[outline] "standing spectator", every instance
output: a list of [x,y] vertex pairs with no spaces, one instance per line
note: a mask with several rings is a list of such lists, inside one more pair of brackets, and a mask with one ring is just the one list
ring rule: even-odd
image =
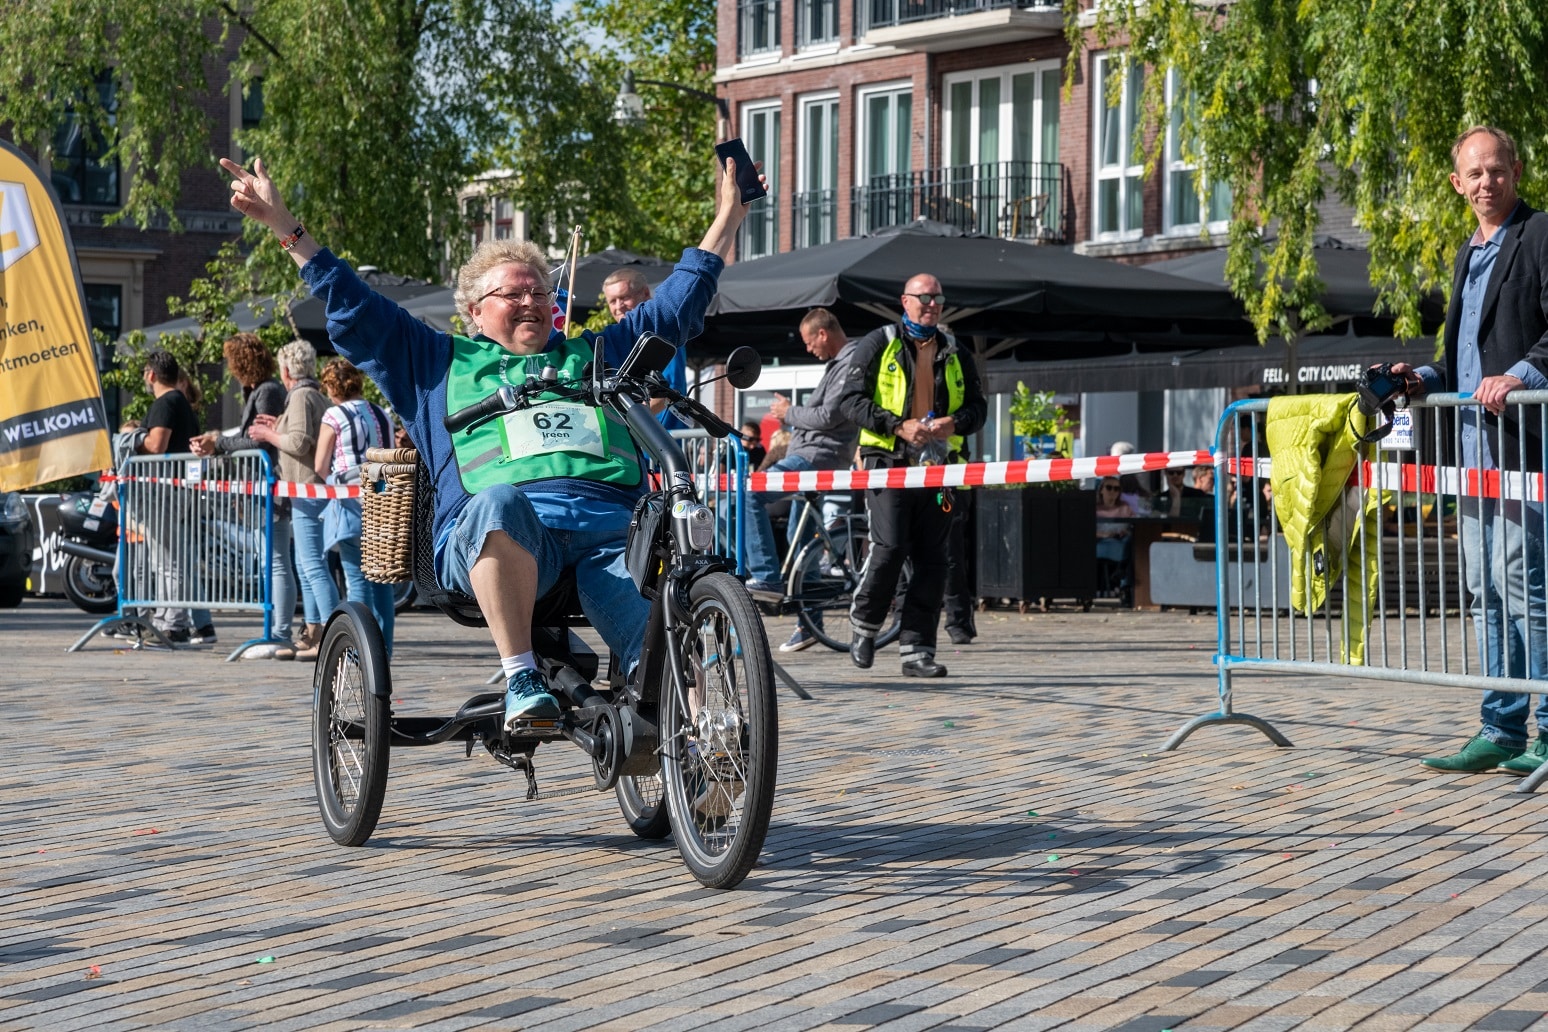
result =
[[[1548,387],[1548,215],[1520,201],[1516,190],[1523,170],[1513,139],[1499,129],[1480,125],[1464,132],[1453,145],[1450,185],[1467,200],[1479,227],[1458,252],[1444,334],[1445,362],[1414,369],[1420,393],[1441,390],[1471,392],[1479,405],[1459,409],[1461,455],[1453,457],[1471,469],[1512,469],[1543,470],[1544,442],[1533,423],[1506,412],[1506,397],[1513,391]],[[1543,517],[1540,503],[1464,497],[1459,505],[1462,565],[1485,674],[1541,680],[1548,676],[1548,615],[1545,611]],[[1531,695],[1489,690],[1482,698],[1480,731],[1455,755],[1423,758],[1423,765],[1440,770],[1478,772],[1495,769],[1528,775],[1548,758],[1548,693],[1535,711],[1538,736],[1529,751],[1527,737]],[[1409,374],[1407,363],[1398,363],[1393,371]],[[1497,441],[1503,454],[1492,454]]]
[[[343,358],[334,358],[324,369],[320,380],[333,405],[323,415],[315,455],[315,472],[332,484],[358,484],[367,448],[384,448],[395,439],[391,420],[382,409],[362,397],[364,378],[357,368]],[[392,585],[367,581],[361,570],[361,540],[358,535],[336,542],[350,599],[368,606],[381,630],[389,658],[392,651],[395,611]],[[354,499],[337,499],[332,504],[352,509],[358,527],[361,503]]]
[[[610,273],[603,283],[603,296],[613,320],[620,323],[627,314],[652,297],[652,292],[641,271],[634,267],[625,267]],[[686,394],[686,350],[680,347],[662,373],[664,381],[677,392]],[[651,399],[650,408],[664,428],[671,430],[687,429],[689,425],[668,408],[667,399]]]
[[[278,417],[284,413],[286,393],[281,383],[274,379],[277,369],[274,357],[255,334],[241,331],[223,343],[223,352],[228,369],[242,390],[244,404],[239,424],[234,433],[223,434],[213,431],[192,439],[192,451],[200,456],[227,455],[239,451],[261,449],[267,453],[272,467],[277,470],[280,455],[274,445],[257,442],[247,434],[258,416]],[[272,634],[280,642],[266,654],[276,659],[286,652],[293,659],[295,650],[290,642],[292,625],[297,599],[297,586],[291,571],[291,512],[289,498],[274,498],[273,504],[272,561],[269,595],[273,606]],[[259,657],[265,654],[254,648],[245,655]]]
[[[311,344],[299,338],[281,348],[277,355],[281,379],[288,393],[284,413],[279,417],[257,415],[249,429],[249,436],[262,443],[274,445],[279,452],[280,480],[304,484],[320,484],[322,480],[315,471],[316,448],[322,417],[329,405],[315,377],[316,354]],[[325,620],[338,603],[337,588],[329,571],[323,544],[322,514],[327,500],[298,498],[292,500],[292,525],[295,555],[301,578],[305,625],[294,660],[315,660]]]
[[[805,405],[791,406],[787,397],[777,393],[769,414],[791,428],[785,454],[765,467],[770,472],[842,468],[856,444],[858,428],[840,406],[849,375],[848,340],[837,319],[828,309],[816,308],[804,315],[799,330],[809,354],[828,365]],[[784,496],[776,493],[762,492],[747,495],[747,545],[748,585],[750,592],[782,598],[785,590],[778,582],[779,562],[768,506]],[[816,640],[799,625],[790,639],[781,645],[781,651],[796,651],[810,646]],[[792,504],[786,529],[789,534],[799,522],[801,504]]]
[[[858,427],[863,469],[872,469],[949,462],[962,451],[966,436],[980,429],[988,412],[974,361],[938,323],[946,297],[936,276],[920,273],[907,281],[901,299],[904,314],[899,323],[882,327],[856,342],[844,365],[841,409]],[[861,669],[873,665],[875,637],[891,605],[904,560],[912,559],[913,574],[902,605],[900,648],[903,676],[932,678],[946,676],[946,668],[934,661],[937,631],[943,600],[950,515],[943,509],[944,493],[926,489],[871,490],[868,495],[872,551],[853,599],[851,659]]]
[[[143,371],[144,382],[155,398],[141,425],[147,433],[136,449],[138,454],[171,455],[190,453],[191,440],[199,433],[198,419],[188,399],[177,386],[185,381],[175,357],[163,350],[157,349],[147,354]],[[192,533],[189,527],[158,526],[153,531],[160,539],[155,542],[153,551],[158,554],[157,592],[163,599],[178,600],[184,593],[185,569],[193,563],[192,555],[169,536]],[[173,644],[215,642],[216,634],[208,610],[196,611],[202,620],[195,629],[193,615],[188,609],[161,608],[154,611],[151,622]]]

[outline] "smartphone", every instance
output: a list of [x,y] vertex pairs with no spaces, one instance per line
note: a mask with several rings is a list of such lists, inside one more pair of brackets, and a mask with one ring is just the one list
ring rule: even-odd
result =
[[766,196],[767,191],[759,179],[759,173],[741,138],[734,138],[715,145],[715,152],[723,169],[728,158],[734,161],[736,166],[736,180],[740,193],[741,203],[746,204],[753,200]]

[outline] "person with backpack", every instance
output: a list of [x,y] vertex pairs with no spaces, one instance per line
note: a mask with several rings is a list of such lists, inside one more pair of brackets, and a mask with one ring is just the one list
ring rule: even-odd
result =
[[[318,436],[315,464],[316,473],[331,485],[359,484],[367,448],[392,448],[395,436],[391,419],[381,408],[363,397],[364,376],[354,365],[342,358],[333,358],[322,371],[321,383],[333,405],[324,412]],[[324,545],[338,550],[345,577],[348,599],[367,605],[381,629],[389,658],[392,650],[395,615],[392,585],[367,581],[361,569],[361,502],[357,499],[331,499],[324,514]]]

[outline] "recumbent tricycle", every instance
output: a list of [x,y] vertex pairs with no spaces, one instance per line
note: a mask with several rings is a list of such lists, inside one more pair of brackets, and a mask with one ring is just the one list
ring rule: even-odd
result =
[[[762,620],[728,559],[712,553],[715,514],[702,504],[685,452],[648,410],[649,397],[664,397],[719,439],[735,431],[706,408],[669,388],[658,375],[674,353],[671,343],[647,333],[639,339],[619,370],[605,369],[600,342],[586,374],[574,381],[560,381],[552,370],[445,417],[452,434],[509,413],[565,400],[606,407],[621,418],[660,472],[659,488],[642,497],[633,514],[626,557],[631,574],[651,605],[639,665],[628,679],[612,656],[605,686],[595,687],[600,661],[571,629],[585,621],[569,574],[536,604],[533,647],[562,711],[558,720],[528,720],[505,731],[503,692],[477,693],[450,718],[393,714],[391,676],[380,631],[365,606],[343,602],[327,623],[314,675],[313,770],[320,810],[329,835],[341,845],[361,845],[371,836],[381,812],[391,748],[458,741],[470,757],[476,744],[527,778],[529,800],[537,794],[532,754],[545,741],[568,739],[590,756],[596,790],[613,789],[630,829],[645,840],[673,835],[683,860],[701,884],[717,888],[734,888],[754,865],[768,830],[776,780],[778,731],[772,660]],[[460,624],[485,625],[475,599],[443,589],[436,581],[430,544],[433,485],[421,460],[414,503],[413,567],[419,593]],[[762,362],[750,348],[732,353],[725,376],[739,390],[756,381]]]

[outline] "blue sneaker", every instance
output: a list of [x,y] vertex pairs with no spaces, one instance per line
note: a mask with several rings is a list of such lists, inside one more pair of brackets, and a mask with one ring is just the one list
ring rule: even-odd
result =
[[779,646],[779,651],[783,653],[802,651],[817,643],[818,639],[803,627],[798,626],[788,640]]
[[519,720],[555,720],[561,715],[559,704],[549,691],[546,679],[540,671],[533,669],[519,671],[508,679],[505,703],[505,729],[508,733]]

